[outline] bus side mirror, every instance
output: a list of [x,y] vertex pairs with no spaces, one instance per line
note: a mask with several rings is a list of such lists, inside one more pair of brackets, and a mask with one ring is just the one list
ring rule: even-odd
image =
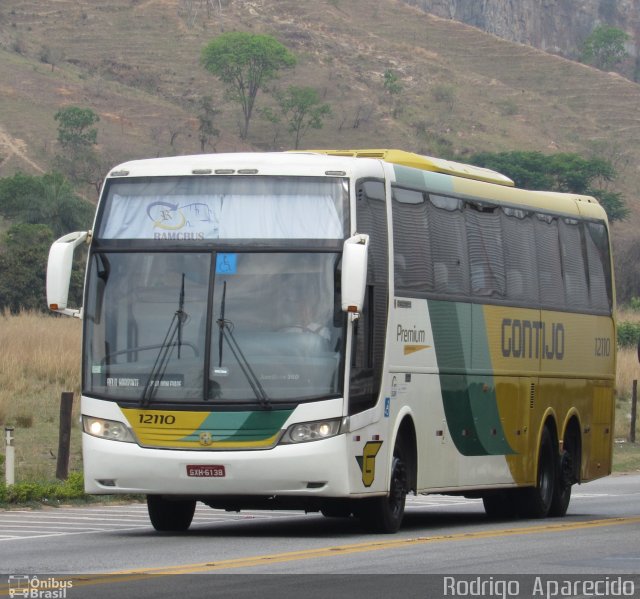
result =
[[87,241],[90,235],[89,231],[70,233],[60,238],[53,243],[49,252],[46,283],[47,299],[48,308],[62,314],[81,318],[81,309],[69,309],[67,306],[74,252],[77,246]]
[[344,312],[359,314],[362,310],[364,301],[367,275],[368,256],[369,236],[365,234],[356,234],[344,242],[342,262],[341,282],[342,298],[341,304]]

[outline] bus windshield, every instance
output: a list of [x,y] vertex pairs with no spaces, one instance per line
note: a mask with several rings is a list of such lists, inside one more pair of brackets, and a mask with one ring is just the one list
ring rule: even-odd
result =
[[114,181],[110,182],[97,230],[97,237],[104,240],[133,239],[173,240],[184,241],[231,239],[344,239],[346,182],[338,178],[296,177],[266,177],[254,176],[170,177]]
[[89,260],[85,311],[84,394],[147,405],[162,403],[257,404],[267,408],[276,402],[293,402],[338,396],[341,392],[340,372],[343,361],[343,326],[336,287],[340,254],[333,252],[260,253],[250,252],[216,252],[96,251]]

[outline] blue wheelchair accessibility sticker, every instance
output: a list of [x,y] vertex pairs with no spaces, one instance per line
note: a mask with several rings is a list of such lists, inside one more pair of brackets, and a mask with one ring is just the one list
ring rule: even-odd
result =
[[216,257],[216,274],[227,275],[232,275],[236,274],[237,270],[237,254],[233,253],[219,253]]

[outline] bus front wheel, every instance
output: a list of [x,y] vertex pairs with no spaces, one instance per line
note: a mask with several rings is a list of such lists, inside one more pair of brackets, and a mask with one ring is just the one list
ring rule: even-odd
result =
[[389,495],[365,500],[358,513],[359,518],[368,531],[380,533],[394,533],[398,531],[401,525],[405,509],[406,496],[409,488],[409,480],[403,446],[398,444],[395,446],[392,464]]
[[184,499],[176,500],[169,500],[157,495],[147,495],[147,506],[150,519],[155,530],[163,532],[182,532],[188,529],[192,521],[197,501]]

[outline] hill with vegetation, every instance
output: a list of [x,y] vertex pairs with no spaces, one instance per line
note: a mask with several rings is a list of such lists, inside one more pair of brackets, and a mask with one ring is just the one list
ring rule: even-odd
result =
[[489,0],[470,2],[466,0],[404,0],[409,4],[417,6],[435,15],[467,23],[504,39],[529,45],[569,58],[578,59],[584,42],[597,27],[605,25],[623,30],[628,36],[625,44],[629,57],[618,71],[637,81],[636,65],[640,65],[640,4],[635,0],[550,0],[543,2],[539,0],[519,0],[515,3],[502,0]]
[[[205,139],[204,151],[273,150],[293,148],[293,138],[284,123],[260,117],[260,110],[275,106],[273,87],[311,86],[331,109],[321,129],[309,129],[299,147],[394,147],[461,160],[480,151],[508,151],[575,152],[586,157],[599,156],[613,162],[618,174],[610,189],[623,194],[631,216],[613,226],[620,293],[622,297],[640,296],[640,250],[636,250],[640,208],[635,192],[640,186],[640,86],[624,78],[498,38],[458,22],[433,16],[398,0],[295,0],[112,0],[107,4],[86,0],[4,0],[0,6],[0,178],[21,171],[36,175],[52,171],[61,152],[54,115],[64,106],[88,107],[99,116],[96,150],[103,170],[130,158],[202,152],[199,128],[203,98],[210,97],[214,134]],[[272,34],[298,58],[296,68],[286,70],[260,94],[248,138],[239,137],[241,114],[236,103],[225,95],[223,85],[200,64],[201,50],[215,37],[230,30]],[[80,192],[95,201],[95,191],[87,187]]]

